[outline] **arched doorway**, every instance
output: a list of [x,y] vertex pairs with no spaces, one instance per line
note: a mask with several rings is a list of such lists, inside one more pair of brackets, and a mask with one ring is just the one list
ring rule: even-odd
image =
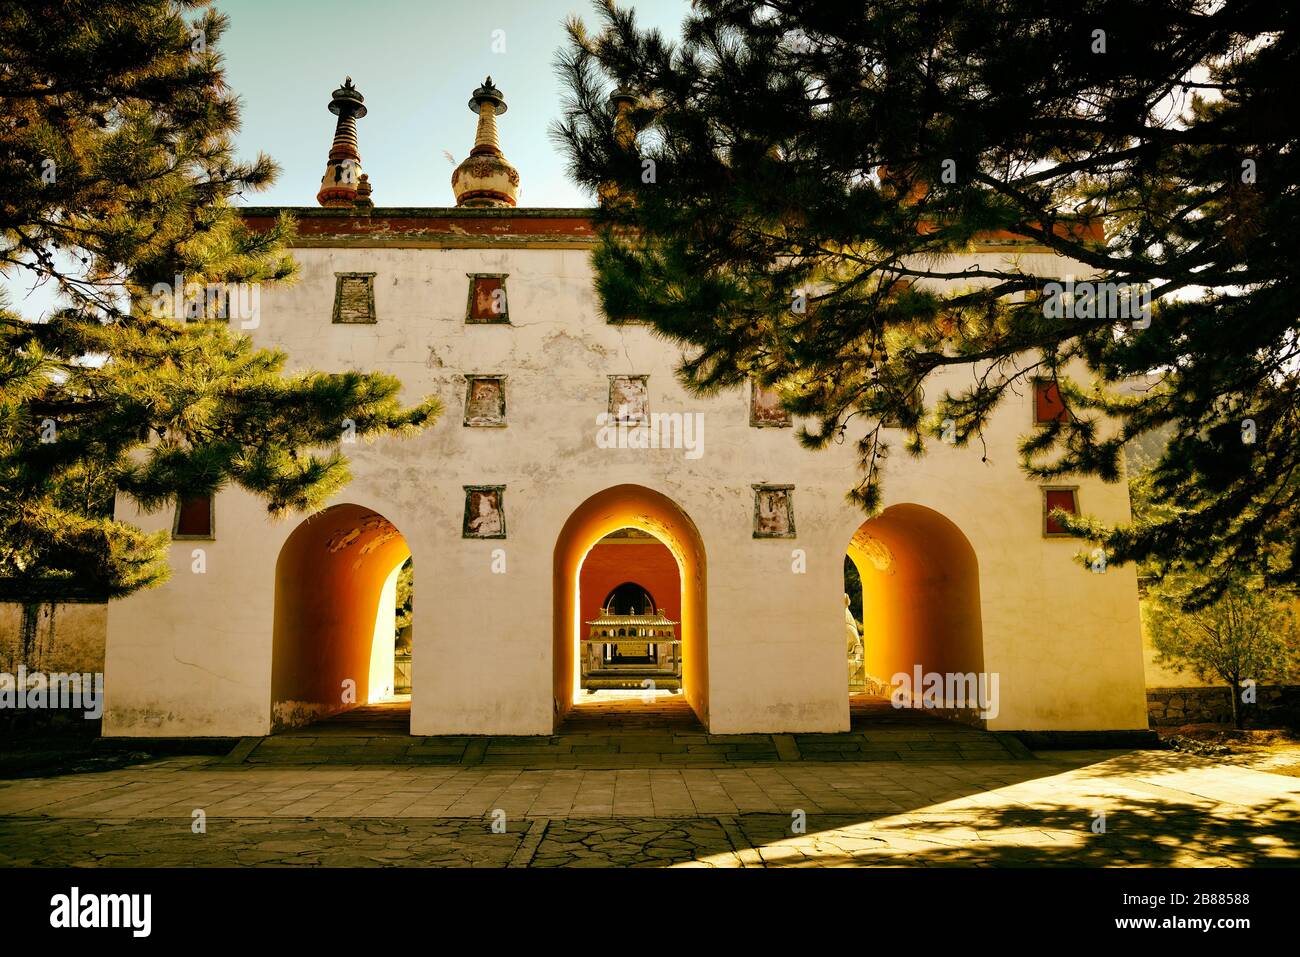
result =
[[[644,615],[653,614],[659,606],[656,605],[653,595],[644,587],[637,582],[627,581],[612,589],[601,604],[601,609],[632,615]],[[590,560],[583,562],[583,571],[585,575],[590,564]],[[587,589],[580,584],[580,591],[585,595]],[[602,542],[603,544],[608,540],[608,536]],[[599,542],[596,548],[602,547]]]
[[406,541],[396,527],[379,513],[358,505],[342,503],[308,517],[288,536],[277,559],[273,642],[271,719],[273,731],[296,727],[351,708],[389,699],[394,693],[400,574],[411,553]]
[[626,526],[601,538],[584,556],[579,573],[579,690],[589,696],[600,695],[604,705],[612,705],[609,698],[633,696],[648,705],[661,696],[680,694],[682,684],[680,632],[681,614],[681,574],[673,552],[653,534]]
[[[983,681],[984,667],[978,563],[973,547],[958,527],[941,513],[918,504],[898,504],[860,525],[847,547],[846,580],[846,658],[851,698],[879,698],[899,693],[900,684],[917,700],[925,685],[914,688],[918,676],[943,675],[947,687],[967,691],[969,677]],[[979,708],[940,709],[952,717],[976,722]],[[857,627],[860,649],[854,654],[852,628]],[[897,675],[908,675],[908,682],[895,681]]]
[[[705,550],[699,532],[687,514],[669,498],[646,487],[630,484],[611,487],[587,499],[570,515],[558,537],[553,556],[554,702],[557,724],[572,708],[581,689],[579,646],[584,634],[584,606],[594,606],[617,589],[615,583],[631,582],[659,604],[655,607],[675,622],[680,641],[681,691],[700,722],[708,726],[708,675]],[[602,586],[589,583],[584,600],[582,589],[585,559],[603,539],[628,529],[652,537],[669,551],[676,571],[670,586],[659,570],[641,569],[638,574],[616,578]]]

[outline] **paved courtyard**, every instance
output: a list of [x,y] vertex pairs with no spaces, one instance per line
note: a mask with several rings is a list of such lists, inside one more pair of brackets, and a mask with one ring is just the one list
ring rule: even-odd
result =
[[[105,866],[676,866],[731,867],[869,865],[936,866],[1080,865],[1225,866],[1297,865],[1300,861],[1300,779],[1171,751],[1044,752],[1025,760],[763,762],[723,767],[522,768],[493,766],[371,765],[274,766],[197,757],[170,758],[112,771],[0,782],[0,866]],[[203,832],[196,833],[196,811],[202,811]]]

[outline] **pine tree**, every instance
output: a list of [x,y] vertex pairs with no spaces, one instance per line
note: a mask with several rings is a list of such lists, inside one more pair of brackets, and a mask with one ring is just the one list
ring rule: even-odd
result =
[[[790,411],[809,418],[800,438],[814,449],[854,431],[864,474],[849,497],[869,512],[879,508],[885,421],[902,428],[912,455],[943,434],[978,452],[988,417],[1001,401],[1041,377],[1056,383],[1069,415],[1022,438],[1022,466],[1036,478],[1081,474],[1119,481],[1125,446],[1155,431],[1171,436],[1149,477],[1162,508],[1122,526],[1066,517],[1072,533],[1103,544],[1111,560],[1253,569],[1273,583],[1300,579],[1300,446],[1297,435],[1297,229],[1300,225],[1300,122],[1287,105],[1300,67],[1294,16],[1281,5],[1253,0],[1088,0],[1046,8],[1027,0],[885,0],[856,4],[699,0],[677,45],[638,27],[632,12],[601,3],[598,32],[573,19],[557,65],[570,90],[564,116],[553,131],[578,181],[600,195],[597,293],[608,316],[641,318],[684,347],[681,380],[704,394],[755,379],[778,388]],[[1060,255],[956,270],[950,259],[989,233],[1023,238]],[[1134,296],[1131,301],[1062,296],[1068,270]],[[968,370],[970,387],[943,392],[934,381],[950,367]],[[1226,576],[1210,574],[1206,599]]]
[[439,410],[435,399],[403,408],[398,379],[374,373],[284,373],[284,353],[253,348],[244,331],[252,325],[260,284],[292,279],[293,262],[283,249],[293,230],[288,218],[263,233],[246,228],[234,204],[238,197],[267,187],[278,170],[267,156],[246,164],[235,160],[232,137],[238,128],[238,103],[226,86],[217,46],[228,20],[201,2],[170,0],[32,3],[0,1],[0,178],[0,272],[12,290],[19,280],[57,288],[59,304],[48,317],[23,317],[0,298],[0,598],[55,600],[67,594],[119,597],[164,580],[167,574],[167,535],[147,533],[112,516],[115,495],[124,494],[148,510],[233,484],[263,497],[271,514],[317,508],[349,481],[347,462],[339,450],[346,419],[358,437],[410,432],[432,422]]

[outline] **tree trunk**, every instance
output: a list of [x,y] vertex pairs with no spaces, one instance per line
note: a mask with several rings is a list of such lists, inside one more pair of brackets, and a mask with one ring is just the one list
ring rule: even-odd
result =
[[1243,716],[1240,697],[1240,682],[1234,677],[1230,690],[1232,709],[1233,725],[1238,730],[1243,729]]

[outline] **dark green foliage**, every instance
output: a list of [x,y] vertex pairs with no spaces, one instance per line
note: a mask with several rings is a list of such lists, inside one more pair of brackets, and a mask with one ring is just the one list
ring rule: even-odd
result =
[[[637,27],[631,12],[602,5],[599,33],[575,21],[559,64],[571,96],[556,132],[579,182],[619,199],[601,206],[598,292],[609,316],[639,316],[685,348],[682,381],[705,394],[756,378],[778,387],[789,410],[810,419],[800,437],[812,448],[846,435],[857,441],[864,477],[850,497],[870,513],[879,507],[884,420],[900,426],[913,455],[944,431],[980,451],[989,415],[1009,393],[1024,393],[1035,376],[1056,380],[1072,416],[1022,439],[1022,465],[1034,477],[1085,474],[1118,481],[1126,443],[1156,431],[1171,437],[1148,479],[1162,508],[1120,528],[1074,520],[1071,531],[1105,546],[1112,560],[1252,568],[1274,583],[1300,579],[1296,233],[1300,227],[1299,119],[1289,105],[1300,67],[1293,13],[1275,2],[1186,0],[1053,4],[998,0],[888,0],[855,4],[699,0],[676,47]],[[1066,275],[1152,289],[1150,325],[1115,317],[1052,317],[1042,296]],[[954,271],[949,260],[991,230],[1022,237],[1062,258],[985,258],[981,269]],[[635,146],[622,146],[607,95],[615,87],[635,94]]]
[[248,291],[292,277],[293,261],[283,250],[293,227],[287,218],[266,232],[247,229],[232,202],[269,184],[277,171],[267,156],[245,164],[234,159],[232,136],[238,127],[238,102],[226,87],[217,47],[227,19],[199,2],[0,2],[0,276],[56,286],[60,304],[50,317],[21,316],[0,299],[0,596],[56,598],[62,593],[119,597],[166,578],[168,536],[145,533],[112,515],[114,496],[120,492],[148,510],[167,507],[179,496],[209,493],[232,484],[263,497],[271,514],[318,508],[349,479],[339,445],[348,419],[359,437],[414,430],[431,422],[439,410],[434,400],[404,409],[395,377],[364,373],[284,373],[284,354],[255,348],[241,331],[255,316],[229,313],[222,297],[184,296],[186,288]]

